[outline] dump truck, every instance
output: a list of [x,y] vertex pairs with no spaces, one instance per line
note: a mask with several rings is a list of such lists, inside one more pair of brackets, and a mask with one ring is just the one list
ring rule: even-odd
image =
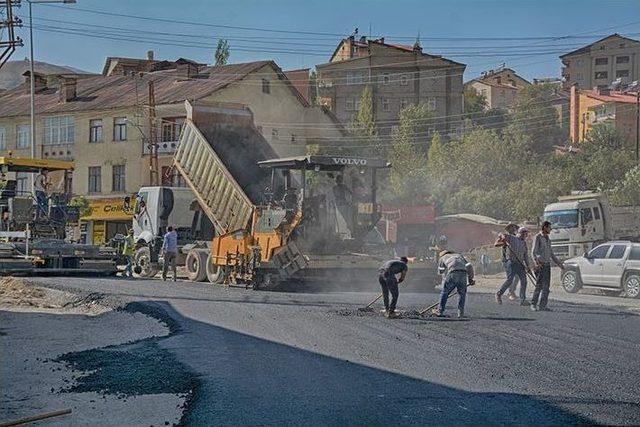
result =
[[[72,162],[57,160],[23,158],[9,156],[0,158],[0,173],[2,184],[0,194],[0,274],[55,274],[60,275],[71,274],[112,275],[117,273],[117,253],[113,248],[74,243],[66,239],[67,225],[71,222],[77,222],[79,214],[78,209],[68,204],[71,198],[71,176],[74,166]],[[45,169],[58,183],[47,191],[35,198],[33,192],[17,188],[17,181],[8,175],[19,173],[40,174]]]
[[612,206],[605,194],[591,191],[576,191],[569,195],[559,197],[557,202],[549,204],[545,207],[543,216],[545,221],[551,222],[553,230],[550,236],[555,254],[563,259],[580,256],[599,244],[611,240],[625,240],[638,241],[640,237],[640,206]]
[[[210,222],[211,240],[198,240],[182,245],[187,271],[193,280],[208,280],[214,283],[266,289],[273,289],[313,282],[344,284],[345,288],[357,281],[375,282],[375,274],[381,262],[390,256],[384,244],[376,245],[376,225],[382,215],[377,199],[377,174],[390,165],[381,159],[335,155],[307,155],[278,158],[271,147],[254,126],[252,113],[247,108],[233,109],[207,104],[193,104],[186,101],[187,116],[173,160],[173,166],[183,178],[197,203],[189,203],[192,214],[182,215],[182,225],[203,223],[203,217]],[[166,220],[156,220],[147,239],[136,239],[152,264],[159,259],[162,232],[167,225],[175,225]],[[144,205],[137,211],[134,220],[140,222],[140,218],[168,218],[168,213],[158,215],[164,208],[159,198],[151,199],[151,188],[143,188],[137,197]],[[412,264],[412,278],[422,289],[433,289],[436,269],[432,261]],[[158,188],[157,194],[175,192],[170,188]],[[149,241],[155,242],[151,247],[144,247]]]

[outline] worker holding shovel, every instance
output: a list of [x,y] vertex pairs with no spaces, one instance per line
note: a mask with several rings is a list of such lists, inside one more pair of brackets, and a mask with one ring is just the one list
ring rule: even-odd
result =
[[[390,318],[395,317],[395,310],[399,294],[398,284],[404,281],[408,270],[408,258],[403,256],[397,259],[387,261],[379,268],[379,282],[382,289],[382,293],[385,309],[385,315]],[[391,303],[389,300],[389,292],[392,296]],[[395,277],[400,273],[400,278]]]
[[526,227],[520,227],[516,236],[508,234],[500,234],[495,244],[496,247],[507,247],[507,261],[505,265],[507,273],[507,279],[495,295],[496,302],[502,305],[502,295],[508,290],[516,276],[520,279],[520,306],[526,306],[530,305],[526,299],[527,273],[532,274],[530,267],[531,264],[526,242],[529,231]]
[[440,259],[438,267],[439,274],[443,275],[443,288],[441,292],[438,309],[435,310],[434,314],[439,317],[443,317],[447,301],[450,295],[456,290],[459,296],[458,307],[458,318],[465,318],[464,310],[467,286],[474,285],[474,271],[472,265],[460,254],[445,250],[440,252],[439,257]]

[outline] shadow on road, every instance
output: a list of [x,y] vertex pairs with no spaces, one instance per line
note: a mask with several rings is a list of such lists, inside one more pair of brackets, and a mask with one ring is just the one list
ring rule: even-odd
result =
[[162,340],[161,346],[174,354],[176,358],[198,373],[199,387],[183,419],[184,425],[201,425],[221,423],[247,425],[263,424],[272,425],[309,423],[327,425],[407,425],[411,424],[460,425],[548,425],[589,423],[588,419],[568,412],[536,397],[512,393],[482,393],[466,391],[418,379],[270,341],[186,318],[177,312],[166,302],[149,302],[165,312],[167,316],[180,325],[181,332]]

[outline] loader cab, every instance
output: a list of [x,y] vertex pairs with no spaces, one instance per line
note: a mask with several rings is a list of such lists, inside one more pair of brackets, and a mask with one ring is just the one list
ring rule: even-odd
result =
[[259,162],[260,166],[271,170],[271,185],[268,192],[267,205],[284,208],[288,219],[292,219],[297,213],[301,217],[299,225],[296,229],[296,241],[303,247],[318,253],[333,253],[354,250],[360,247],[364,238],[374,227],[381,217],[381,211],[377,201],[377,170],[391,166],[382,159],[324,155],[305,156],[275,159]]

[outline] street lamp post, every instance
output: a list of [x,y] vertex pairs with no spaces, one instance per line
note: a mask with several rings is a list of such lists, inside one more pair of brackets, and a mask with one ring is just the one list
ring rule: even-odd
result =
[[[36,158],[36,149],[35,145],[36,139],[35,100],[35,86],[34,53],[33,27],[32,18],[32,4],[76,3],[76,0],[27,0],[29,7],[29,24],[30,46],[30,129],[30,150],[31,158]],[[32,173],[30,176],[31,186],[31,190],[35,198],[35,177]]]

